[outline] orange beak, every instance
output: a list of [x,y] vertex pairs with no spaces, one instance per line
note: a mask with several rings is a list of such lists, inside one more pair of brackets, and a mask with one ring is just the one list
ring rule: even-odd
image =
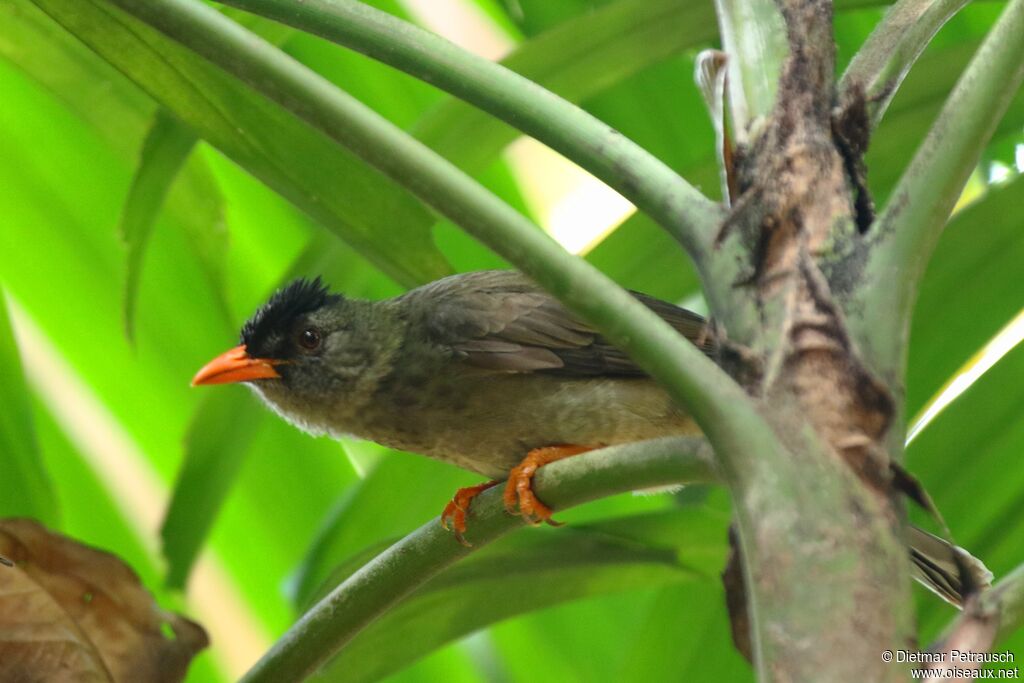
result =
[[228,351],[216,357],[199,370],[192,380],[192,386],[230,383],[280,377],[279,373],[272,367],[280,361],[269,359],[251,358],[243,344]]

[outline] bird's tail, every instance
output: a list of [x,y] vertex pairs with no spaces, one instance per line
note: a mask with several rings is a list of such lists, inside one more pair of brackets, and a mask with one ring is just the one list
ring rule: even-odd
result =
[[965,595],[991,585],[993,575],[983,563],[964,549],[919,528],[909,526],[907,539],[913,566],[913,576],[926,587],[954,606],[961,607]]

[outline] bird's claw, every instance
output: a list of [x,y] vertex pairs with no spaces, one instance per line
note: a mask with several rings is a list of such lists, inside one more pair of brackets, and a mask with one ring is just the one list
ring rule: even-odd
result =
[[500,483],[499,481],[491,481],[469,487],[459,489],[445,507],[440,517],[441,526],[447,531],[451,531],[458,542],[465,547],[472,547],[471,543],[466,540],[463,535],[467,528],[466,519],[472,500],[483,491]]
[[440,520],[441,526],[447,531],[452,532],[456,540],[462,545],[466,547],[472,547],[472,544],[467,541],[463,535],[466,529],[466,511],[458,507],[453,500],[448,503],[442,513]]
[[[535,496],[532,487],[532,479],[537,470],[546,464],[590,450],[589,446],[554,446],[532,450],[522,462],[510,471],[503,494],[504,507],[507,513],[513,515],[520,514],[529,525],[538,526],[545,523],[551,526],[562,526],[562,523],[552,519],[553,511]],[[441,524],[447,530],[452,531],[455,537],[463,546],[472,546],[462,535],[466,530],[466,518],[471,502],[479,493],[500,483],[496,480],[460,489],[445,508],[441,516]]]
[[[532,471],[525,473],[516,471],[517,467],[512,472],[506,486],[505,494],[506,510],[511,508],[511,512],[515,515],[516,503],[518,504],[518,512],[530,526],[538,526],[545,522],[549,522],[556,526],[560,524],[551,518],[553,511],[546,505],[538,499],[532,490]],[[512,506],[508,505],[510,497],[515,502]]]

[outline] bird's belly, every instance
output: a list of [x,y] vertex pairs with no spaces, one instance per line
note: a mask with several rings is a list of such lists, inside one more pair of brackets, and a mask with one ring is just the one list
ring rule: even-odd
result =
[[675,406],[667,394],[649,379],[573,379],[542,375],[491,375],[465,378],[451,384],[425,388],[417,398],[388,406],[378,404],[362,429],[352,431],[359,435],[399,449],[422,453],[492,478],[503,478],[531,449],[551,445],[603,446],[697,431],[693,422]]

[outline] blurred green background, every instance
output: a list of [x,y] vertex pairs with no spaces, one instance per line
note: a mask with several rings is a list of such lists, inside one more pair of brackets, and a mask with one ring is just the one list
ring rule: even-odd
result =
[[[438,514],[456,487],[477,479],[444,464],[362,443],[309,438],[268,413],[242,387],[190,390],[189,378],[207,359],[235,344],[239,325],[274,288],[294,275],[322,275],[335,288],[353,296],[383,297],[445,272],[500,267],[503,262],[327,140],[218,72],[98,2],[0,1],[0,288],[0,515],[27,514],[126,559],[161,600],[205,624],[214,643],[193,665],[188,681],[227,681],[243,673],[330,580]],[[440,576],[403,607],[361,635],[325,676],[337,681],[710,681],[751,679],[750,669],[732,649],[718,576],[725,557],[729,504],[721,490],[693,488],[671,495],[621,496],[561,514],[568,527],[516,533]],[[934,405],[908,451],[908,465],[931,492],[957,538],[1001,576],[1024,559],[1024,419],[1024,349],[1020,349],[1024,247],[1024,98],[1018,92],[937,251],[915,313],[906,402],[911,417]],[[584,107],[654,153],[712,196],[718,196],[712,129],[692,79],[695,55],[718,39],[708,0],[461,0],[418,2],[370,2],[498,59]],[[522,140],[508,127],[405,75],[308,35],[227,12],[454,161],[624,285],[701,308],[697,281],[681,250],[649,221],[581,171]],[[872,142],[868,160],[871,188],[881,205],[970,56],[1004,5],[981,1],[966,8],[942,30],[909,76]],[[842,68],[881,17],[885,6],[864,0],[839,2],[835,28]],[[953,616],[953,610],[920,591],[920,619],[924,642]],[[99,57],[38,7],[44,7],[107,58]],[[1008,645],[1024,654],[1024,635]]]

